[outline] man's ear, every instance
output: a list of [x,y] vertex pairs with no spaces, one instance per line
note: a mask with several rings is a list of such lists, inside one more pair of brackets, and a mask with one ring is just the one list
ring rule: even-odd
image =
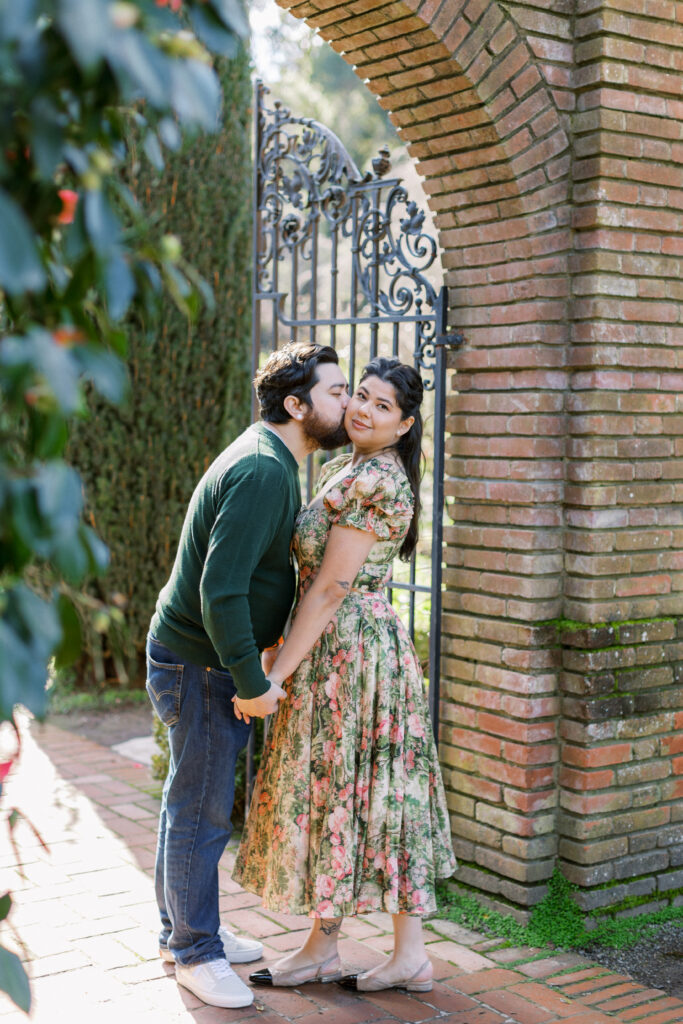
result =
[[283,407],[295,421],[302,420],[305,414],[304,406],[300,399],[293,395],[288,395],[283,402]]

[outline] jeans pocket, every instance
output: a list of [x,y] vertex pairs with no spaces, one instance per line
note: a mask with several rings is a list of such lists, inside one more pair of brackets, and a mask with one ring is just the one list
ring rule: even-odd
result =
[[184,666],[180,664],[168,664],[156,661],[147,653],[147,670],[146,689],[155,712],[163,724],[168,727],[172,726],[178,722],[180,716],[181,690]]

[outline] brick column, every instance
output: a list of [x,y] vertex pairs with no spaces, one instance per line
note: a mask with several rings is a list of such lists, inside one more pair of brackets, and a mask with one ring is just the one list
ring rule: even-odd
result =
[[682,102],[683,36],[679,4],[654,0],[644,8],[624,3],[583,3],[575,26],[577,106],[574,147],[574,290],[566,511],[566,619],[591,625],[564,631],[560,848],[565,874],[583,888],[578,900],[588,910],[636,905],[648,910],[667,905],[671,891],[683,888],[683,761],[681,754],[683,632],[680,617],[683,610],[683,460],[681,282],[683,186]]

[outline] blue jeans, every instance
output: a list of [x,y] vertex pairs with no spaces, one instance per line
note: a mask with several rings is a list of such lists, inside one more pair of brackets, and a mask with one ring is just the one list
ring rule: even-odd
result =
[[230,819],[233,805],[236,760],[248,741],[250,727],[235,717],[231,698],[236,692],[230,673],[200,666],[184,660],[149,634],[147,641],[147,690],[156,714],[168,728],[170,754],[169,769],[163,791],[159,827],[155,875],[156,896],[161,916],[160,944],[171,949],[177,962],[187,966],[225,957],[219,936],[218,864],[233,830]]

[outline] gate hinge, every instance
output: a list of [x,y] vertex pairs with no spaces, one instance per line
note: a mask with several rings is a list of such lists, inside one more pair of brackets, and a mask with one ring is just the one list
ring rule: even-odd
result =
[[457,347],[464,343],[465,337],[462,333],[456,332],[449,333],[436,335],[433,343],[437,346],[452,348]]

